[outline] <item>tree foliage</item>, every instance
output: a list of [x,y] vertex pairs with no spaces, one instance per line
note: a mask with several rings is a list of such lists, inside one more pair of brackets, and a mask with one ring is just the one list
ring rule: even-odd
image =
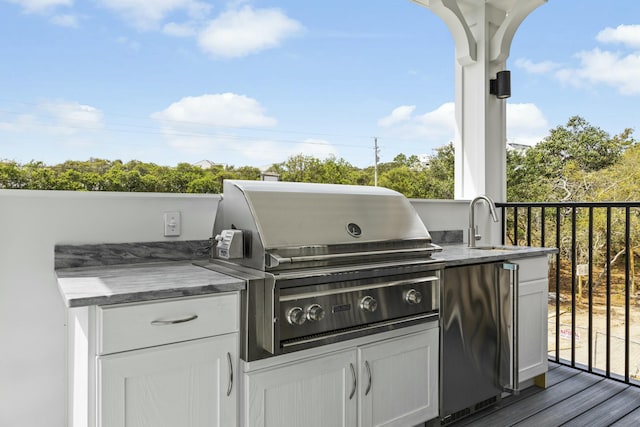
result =
[[[565,125],[556,127],[538,144],[524,151],[507,150],[507,201],[640,200],[636,166],[640,160],[640,154],[629,128],[619,134],[612,136],[578,116],[570,118]],[[223,179],[260,179],[261,172],[258,168],[215,165],[207,169],[185,163],[170,167],[136,161],[126,162],[93,158],[86,161],[70,160],[52,167],[36,160],[23,165],[10,161],[0,161],[0,188],[91,191],[166,192],[191,193],[221,193]],[[400,153],[390,162],[378,164],[378,185],[396,190],[411,198],[452,199],[454,195],[454,148],[451,142],[435,150],[428,163],[422,163],[417,156]],[[268,170],[279,174],[281,181],[328,183],[360,185],[374,185],[374,167],[357,168],[342,158],[330,157],[323,160],[300,153],[272,166]]]
[[223,179],[251,179],[255,180],[260,178],[260,170],[252,167],[237,168],[219,165],[206,169],[185,163],[179,164],[175,167],[161,166],[151,163],[132,161],[125,163],[119,160],[111,161],[103,159],[90,159],[86,161],[68,161],[51,167],[35,161],[22,165],[12,161],[0,161],[0,188],[12,189],[61,190],[86,191],[143,192],[208,193],[221,193]]
[[[589,124],[582,117],[571,117],[565,126],[559,126],[551,130],[549,135],[538,144],[522,152],[509,152],[507,156],[508,201],[587,202],[632,201],[640,200],[640,173],[637,166],[640,161],[640,147],[633,138],[631,129],[626,129],[618,135],[611,136],[599,128]],[[612,230],[624,230],[625,217],[623,209],[611,209],[609,221],[612,228],[607,229],[607,207],[590,210],[586,208],[562,209],[558,212],[560,222],[556,221],[554,208],[544,212],[547,235],[554,236],[559,226],[560,241],[558,245],[563,258],[577,257],[578,263],[586,263],[590,252],[595,263],[604,262],[604,249],[608,238],[614,253],[624,246],[624,234]],[[630,235],[631,241],[640,241],[640,221],[635,213],[629,217],[631,222]],[[528,218],[524,214],[519,218],[518,235],[525,236]],[[541,209],[531,211],[533,224],[541,224],[543,220]],[[572,232],[573,222],[575,220],[575,253],[573,254]],[[523,240],[512,243],[527,244]],[[590,223],[592,232],[589,237]],[[513,229],[512,223],[507,229]]]
[[616,165],[627,149],[635,144],[631,129],[626,129],[618,135],[611,136],[601,129],[590,124],[583,117],[575,116],[570,118],[565,126],[559,126],[551,130],[549,135],[536,145],[528,149],[523,153],[509,153],[507,161],[509,201],[571,201],[586,200],[591,192],[591,181],[584,179],[590,175],[592,179],[597,172]]

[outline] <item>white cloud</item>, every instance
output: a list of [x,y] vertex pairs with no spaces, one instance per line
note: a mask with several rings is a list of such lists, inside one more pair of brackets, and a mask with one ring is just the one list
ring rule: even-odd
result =
[[[195,154],[215,153],[220,150],[252,153],[246,141],[252,141],[251,144],[255,144],[255,140],[250,138],[246,139],[233,134],[233,128],[262,128],[275,126],[277,121],[273,118],[266,115],[262,106],[254,99],[246,96],[229,93],[221,94],[208,94],[195,97],[186,97],[172,104],[164,110],[151,114],[152,118],[161,122],[163,133],[169,145],[179,150]],[[211,127],[223,129],[211,129]]]
[[378,125],[387,129],[387,137],[397,137],[405,139],[417,139],[426,140],[434,144],[443,145],[454,139],[455,121],[455,107],[453,102],[443,104],[434,110],[420,115],[414,114],[416,106],[401,106],[396,108],[388,115],[378,120]]
[[37,119],[35,115],[31,114],[19,114],[15,119],[3,121],[0,118],[0,130],[18,133],[21,132],[27,132],[37,128]]
[[[388,127],[392,135],[404,138],[419,139],[432,144],[443,145],[455,138],[455,105],[452,101],[441,105],[434,110],[420,115],[412,115],[414,109],[400,109],[407,106],[397,108],[388,116],[378,121],[379,125],[385,119],[394,117],[393,112],[400,111],[395,115],[403,119],[391,123]],[[537,106],[531,103],[515,104],[507,103],[507,137],[510,142],[514,142],[531,145],[539,142],[548,130],[547,120]]]
[[636,95],[640,94],[640,80],[638,77],[640,74],[640,51],[628,54],[624,54],[617,52],[604,51],[598,48],[588,51],[579,52],[576,56],[580,62],[579,68],[567,68],[560,70],[556,73],[556,77],[560,80],[569,84],[579,87],[585,86],[591,84],[603,84],[616,88],[621,95]]
[[262,140],[258,141],[248,141],[242,144],[236,143],[234,147],[238,157],[242,157],[247,158],[251,163],[258,164],[269,165],[274,163],[281,162],[286,159],[286,154],[283,156],[283,149],[280,144],[274,141],[266,140]]
[[544,61],[536,63],[528,59],[519,58],[515,61],[515,65],[520,68],[521,68],[530,73],[537,74],[542,74],[547,73],[556,69],[561,65],[551,61]]
[[293,144],[262,136],[262,129],[274,127],[277,121],[265,113],[263,107],[255,99],[231,93],[225,93],[183,98],[162,111],[152,114],[152,118],[160,122],[162,131],[168,145],[177,151],[195,156],[207,158],[217,162],[227,159],[236,159],[240,162],[247,162],[251,164],[269,164],[282,161],[293,155],[301,154],[324,158],[338,154],[338,149],[328,141],[317,139],[308,139]]
[[72,0],[7,0],[10,2],[21,6],[25,13],[43,13],[60,6],[71,6],[73,2]]
[[77,16],[69,14],[61,14],[52,16],[50,20],[53,24],[64,27],[77,28],[78,26],[78,20]]
[[172,104],[163,111],[152,114],[152,118],[163,121],[172,126],[197,124],[202,125],[226,127],[264,127],[273,126],[277,123],[275,119],[265,115],[263,107],[255,99],[232,93],[224,93],[222,94],[208,94],[195,97],[186,97]]
[[455,104],[452,102],[443,104],[435,110],[424,114],[418,117],[418,121],[423,127],[423,132],[427,135],[453,135],[455,127]]
[[72,136],[103,129],[104,125],[104,117],[102,111],[94,107],[76,102],[66,101],[44,101],[36,106],[34,110],[17,115],[14,120],[0,121],[0,130],[18,133],[29,133],[34,132],[49,135],[57,135]]
[[528,145],[534,145],[543,139],[549,128],[548,123],[541,110],[535,104],[529,103],[523,103],[517,104],[507,103],[507,138],[508,142]]
[[614,29],[609,27],[601,31],[595,38],[600,42],[605,43],[619,43],[635,48],[640,48],[640,25],[620,25]]
[[400,106],[394,109],[389,115],[378,120],[378,125],[385,127],[391,126],[404,121],[410,120],[412,114],[416,107],[407,105],[405,106]]
[[296,21],[288,17],[278,9],[252,9],[249,5],[237,10],[231,10],[223,13],[213,20],[209,24],[199,35],[198,42],[202,50],[216,57],[231,58],[241,57],[267,49],[277,47],[286,38],[302,30],[302,25]]
[[301,153],[290,146],[285,146],[279,142],[267,139],[260,139],[244,138],[239,136],[219,134],[212,136],[204,135],[174,134],[164,131],[168,146],[180,153],[184,153],[196,157],[202,157],[217,162],[232,164],[255,164],[266,165],[281,162],[289,156]]
[[180,24],[172,22],[164,25],[162,31],[163,33],[171,36],[180,37],[188,37],[195,36],[197,31],[193,23],[186,23]]
[[325,159],[334,156],[338,157],[338,150],[328,141],[316,139],[308,139],[300,143],[292,145],[270,140],[245,141],[240,145],[237,140],[233,145],[230,141],[228,146],[233,146],[236,152],[238,157],[243,157],[255,164],[271,164],[281,162],[292,156],[301,154],[319,159]]
[[73,0],[6,0],[21,7],[24,13],[31,14],[39,14],[48,16],[51,23],[58,26],[73,28],[78,28],[78,16],[70,13],[57,13],[63,7],[69,8],[73,6]]
[[40,109],[52,118],[51,123],[51,128],[60,133],[71,135],[82,131],[93,130],[97,130],[103,128],[103,112],[89,105],[84,105],[77,102],[56,101],[54,102],[47,102],[40,105]]
[[99,0],[105,7],[114,11],[122,16],[133,25],[137,28],[143,30],[148,30],[156,28],[170,13],[179,12],[185,12],[194,18],[201,19],[207,15],[211,9],[211,6],[204,2],[192,0]]
[[332,144],[325,140],[313,139],[312,138],[306,140],[301,143],[295,145],[289,152],[288,157],[298,154],[303,154],[306,156],[311,156],[320,159],[325,159],[331,156],[338,156],[338,151]]
[[532,73],[540,73],[554,71],[553,76],[558,80],[566,84],[580,88],[602,85],[612,87],[622,95],[636,95],[640,94],[640,46],[640,25],[620,25],[615,28],[608,27],[598,33],[596,39],[599,43],[612,44],[621,44],[628,49],[614,51],[599,47],[578,52],[574,56],[577,60],[577,65],[561,67],[557,64],[550,61],[535,63],[525,59],[515,61],[516,65]]

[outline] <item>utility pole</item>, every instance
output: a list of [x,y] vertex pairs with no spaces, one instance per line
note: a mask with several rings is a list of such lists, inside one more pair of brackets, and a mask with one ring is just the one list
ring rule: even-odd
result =
[[377,142],[377,137],[374,137],[374,184],[377,188],[378,182],[378,176],[377,169],[379,158],[379,150]]

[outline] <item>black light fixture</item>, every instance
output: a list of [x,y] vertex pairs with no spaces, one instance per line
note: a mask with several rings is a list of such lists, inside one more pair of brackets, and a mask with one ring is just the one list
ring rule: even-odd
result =
[[504,70],[496,73],[496,79],[490,79],[490,94],[495,95],[499,99],[505,99],[511,97],[510,70]]

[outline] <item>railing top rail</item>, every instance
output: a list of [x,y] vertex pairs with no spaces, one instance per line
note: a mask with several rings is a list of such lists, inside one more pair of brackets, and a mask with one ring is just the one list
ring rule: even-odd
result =
[[497,202],[494,204],[498,207],[576,207],[580,207],[587,208],[591,207],[598,208],[614,207],[618,208],[635,207],[640,207],[640,201],[626,201],[622,202],[618,201],[614,202],[609,202]]

